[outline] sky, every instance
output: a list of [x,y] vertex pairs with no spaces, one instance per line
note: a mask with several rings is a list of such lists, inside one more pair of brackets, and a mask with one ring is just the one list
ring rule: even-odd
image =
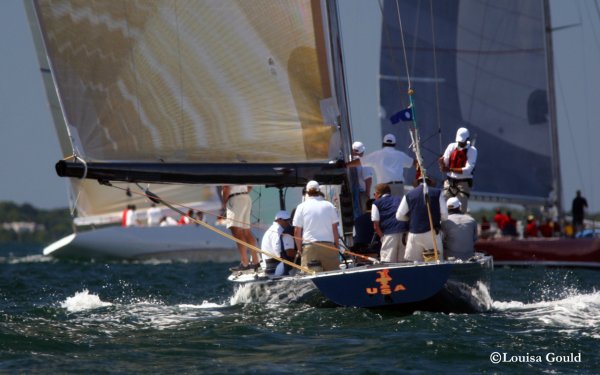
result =
[[[20,204],[29,203],[39,208],[49,209],[68,206],[66,181],[55,174],[53,165],[62,157],[50,115],[31,35],[22,0],[1,0],[0,7],[0,114],[0,201],[13,201]],[[600,118],[600,38],[600,0],[577,0],[573,1],[551,0],[553,28],[559,28],[553,34],[555,61],[559,141],[565,208],[569,209],[576,190],[580,190],[587,199],[592,212],[600,212],[600,155],[593,150],[600,137],[600,127],[597,123]],[[560,28],[567,25],[574,25],[567,28]]]

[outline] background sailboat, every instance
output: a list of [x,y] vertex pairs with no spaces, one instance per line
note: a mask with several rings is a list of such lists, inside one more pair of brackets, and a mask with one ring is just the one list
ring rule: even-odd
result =
[[[486,3],[466,0],[438,5],[409,0],[384,2],[382,35],[381,80],[382,126],[383,132],[397,132],[398,125],[390,124],[389,115],[408,106],[399,99],[404,85],[404,68],[396,53],[401,49],[397,13],[401,13],[407,45],[408,60],[415,62],[411,67],[415,83],[417,112],[423,129],[425,156],[432,171],[436,171],[435,162],[460,126],[468,127],[479,151],[471,200],[499,204],[521,204],[537,213],[543,206],[543,213],[556,220],[568,209],[562,202],[562,194],[554,96],[551,35],[547,31],[550,19],[548,2],[503,1]],[[600,240],[592,239],[581,241],[554,238],[525,240],[479,241],[477,249],[494,255],[496,264],[533,264],[600,266]],[[404,144],[407,149],[411,140],[404,137]],[[445,178],[437,172],[440,180]]]

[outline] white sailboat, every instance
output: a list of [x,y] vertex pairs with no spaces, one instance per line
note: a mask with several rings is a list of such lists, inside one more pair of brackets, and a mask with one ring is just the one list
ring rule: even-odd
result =
[[[57,162],[58,176],[97,181],[114,189],[117,181],[146,186],[161,198],[155,199],[173,208],[166,194],[157,194],[156,183],[273,185],[283,188],[305,186],[310,179],[333,187],[329,196],[341,212],[342,235],[349,244],[352,230],[351,174],[334,161],[351,153],[352,129],[348,109],[337,0],[266,0],[246,1],[224,0],[185,1],[181,0],[84,2],[69,0],[32,0],[30,9],[42,37],[40,44],[48,65],[45,74],[57,94],[56,115],[67,129],[73,156]],[[471,295],[466,290],[488,284],[492,264],[490,257],[475,257],[468,261],[444,261],[349,267],[312,276],[312,270],[303,269],[307,274],[278,279],[256,274],[236,275],[231,281],[246,286],[288,289],[297,282],[306,284],[335,304],[362,307],[413,307],[421,303],[432,303],[440,308],[437,297],[455,302]]]

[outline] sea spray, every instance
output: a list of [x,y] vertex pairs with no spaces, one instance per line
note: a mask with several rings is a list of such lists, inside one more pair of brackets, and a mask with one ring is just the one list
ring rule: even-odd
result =
[[94,309],[107,306],[111,306],[112,304],[108,302],[102,302],[98,296],[93,294],[89,294],[89,292],[86,288],[84,291],[78,292],[72,297],[68,297],[65,301],[61,303],[61,307],[67,309],[68,312],[77,312]]

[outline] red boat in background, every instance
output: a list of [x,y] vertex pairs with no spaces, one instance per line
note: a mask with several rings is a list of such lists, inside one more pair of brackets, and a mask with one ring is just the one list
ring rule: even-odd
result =
[[536,238],[520,239],[506,237],[508,238],[479,239],[475,245],[477,251],[493,256],[495,265],[536,266],[588,267],[593,268],[600,267],[600,238],[558,238]]

